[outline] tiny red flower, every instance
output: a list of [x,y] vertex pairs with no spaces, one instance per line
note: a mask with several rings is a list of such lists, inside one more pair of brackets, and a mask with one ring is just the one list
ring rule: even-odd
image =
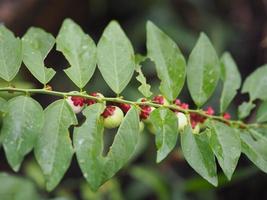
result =
[[181,106],[181,102],[180,99],[176,99],[172,102],[176,105],[179,106]]
[[180,107],[184,109],[188,109],[189,107],[190,106],[186,103],[182,103]]
[[231,119],[231,115],[230,114],[226,112],[226,113],[223,114],[223,118],[227,120]]
[[215,111],[214,110],[211,106],[209,106],[206,111],[206,114],[210,115],[214,115]]

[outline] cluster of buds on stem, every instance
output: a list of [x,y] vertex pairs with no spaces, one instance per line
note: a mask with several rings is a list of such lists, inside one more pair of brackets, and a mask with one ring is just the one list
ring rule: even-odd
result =
[[[104,126],[107,128],[114,128],[118,127],[121,123],[123,119],[125,114],[131,109],[131,105],[124,103],[115,103],[112,105],[107,105],[101,115],[104,120]],[[186,126],[190,123],[193,129],[194,133],[198,133],[201,125],[204,123],[207,117],[200,114],[196,112],[189,112],[188,117],[183,113],[177,110],[173,109],[177,117],[178,123],[178,130],[183,131]],[[93,104],[97,103],[97,101],[93,99],[89,99],[81,97],[75,96],[71,96],[67,98],[67,101],[75,113],[80,113],[85,106],[89,106]],[[140,105],[140,130],[142,131],[144,127],[144,122],[146,123],[148,128],[151,132],[155,132],[154,128],[149,120],[150,115],[155,108],[155,107],[148,105]],[[163,95],[158,95],[153,97],[151,101],[152,103],[167,106],[171,105]],[[184,110],[189,109],[189,105],[183,102],[179,99],[175,99],[172,103],[178,107]],[[215,113],[214,109],[210,106],[202,111],[207,115],[214,115]],[[101,93],[95,92],[89,95],[96,97],[100,99],[105,97]],[[224,119],[229,120],[231,117],[229,113],[224,113],[223,116]],[[137,101],[140,102],[150,102],[146,98],[142,98]]]

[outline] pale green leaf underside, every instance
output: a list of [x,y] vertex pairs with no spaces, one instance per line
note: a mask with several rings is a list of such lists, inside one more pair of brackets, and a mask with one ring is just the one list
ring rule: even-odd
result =
[[241,152],[241,143],[240,139],[239,134],[236,129],[232,128],[225,124],[217,121],[210,122],[211,133],[210,131],[209,142],[211,147],[214,153],[218,160],[220,166],[228,179],[229,180],[231,179],[233,172],[234,172],[238,162]]
[[33,148],[35,144],[37,138],[40,133],[40,129],[42,128],[44,118],[43,115],[43,110],[39,103],[29,97],[25,96],[18,96],[8,101],[6,105],[5,111],[5,116],[3,119],[3,126],[1,131],[1,135],[5,152],[8,162],[13,169],[13,170],[18,171],[23,160],[25,155],[27,155]]
[[13,80],[13,79],[19,71],[21,65],[22,59],[22,57],[21,42],[19,38],[15,38],[14,34],[10,31],[3,25],[0,25],[0,78],[4,79],[4,80],[9,82]]
[[266,101],[262,103],[259,107],[257,111],[256,120],[256,121],[260,123],[267,122],[267,101]]
[[241,120],[242,119],[248,116],[252,110],[256,105],[251,102],[243,102],[238,108],[238,116]]
[[146,47],[147,45],[148,56],[151,60],[155,62],[156,69],[158,77],[161,81],[160,88],[161,93],[170,101],[174,100],[179,94],[184,85],[185,79],[186,69],[185,71],[186,64],[185,60],[181,52],[175,42],[151,22],[147,22],[147,42]]
[[49,191],[56,187],[64,175],[69,166],[71,162],[72,156],[74,152],[69,134],[68,128],[72,125],[77,124],[77,120],[75,115],[66,100],[58,100],[51,104],[45,109],[44,114],[44,125],[42,129],[36,145],[34,150],[36,158],[45,176],[46,182],[46,186]]
[[97,46],[97,54],[98,66],[101,73],[104,79],[113,91],[118,94],[122,92],[122,91],[127,85],[131,79],[135,68],[135,60],[134,51],[132,46],[129,40],[123,31],[120,26],[116,21],[111,21],[104,31],[102,36]]
[[267,151],[266,147],[267,145],[267,141],[266,137],[265,137],[259,133],[254,131],[250,132],[252,133],[246,132],[244,132],[240,133],[240,135],[242,143],[242,152],[258,167],[263,171],[266,173],[267,173]]
[[262,66],[257,69],[251,74],[247,77],[243,85],[242,92],[243,93],[249,93],[250,97],[251,102],[252,101],[256,99],[267,100],[267,64]]
[[155,142],[156,140],[157,154],[157,160],[158,164],[160,162],[172,151],[176,144],[178,136],[178,121],[177,117],[174,112],[166,108],[158,108],[152,112],[149,118],[153,125],[156,131],[155,136],[156,134]]
[[206,133],[197,134],[193,134],[190,126],[186,126],[184,133],[181,134],[181,145],[184,156],[186,160],[193,169],[209,182],[215,186],[217,186],[218,182],[217,176],[217,172],[215,159],[212,151],[209,145],[208,139]]
[[223,88],[220,100],[220,112],[223,113],[227,108],[235,96],[237,92],[241,85],[241,76],[239,72],[235,62],[232,57],[227,51],[226,53],[224,53],[221,59],[221,73],[222,71],[221,77],[224,83],[223,86]]
[[189,91],[193,100],[198,107],[202,106],[211,96],[215,89],[220,76],[220,64],[216,52],[209,39],[204,33],[201,33],[199,38],[196,44],[189,57],[187,67],[187,82]]
[[94,104],[94,105],[87,107],[83,112],[87,119],[81,127],[75,128],[74,133],[74,144],[79,164],[84,176],[92,189],[97,190],[103,183],[109,179],[130,160],[131,157],[135,150],[138,141],[139,133],[139,117],[136,108],[132,108],[127,114],[124,119],[116,135],[113,143],[106,157],[103,156],[103,120],[100,115],[104,109],[102,104]]
[[50,34],[39,28],[31,27],[26,33],[23,37],[22,40],[22,47],[23,61],[26,66],[36,79],[40,81],[41,83],[46,84],[52,79],[56,72],[51,68],[48,68],[44,66],[44,60],[50,51],[53,47],[55,42],[55,38]]
[[91,78],[95,70],[96,66],[96,46],[94,42],[89,35],[85,34],[81,28],[76,23],[69,19],[65,19],[56,40],[57,46],[57,50],[63,53],[63,54],[69,63],[70,67],[64,70],[68,76],[79,88],[83,88],[87,84]]

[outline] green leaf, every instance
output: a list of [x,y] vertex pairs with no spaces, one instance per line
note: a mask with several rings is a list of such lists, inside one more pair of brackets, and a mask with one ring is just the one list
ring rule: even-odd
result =
[[79,88],[83,88],[88,82],[91,78],[95,70],[96,66],[96,46],[94,42],[89,35],[85,34],[81,28],[76,23],[69,19],[65,19],[56,40],[57,46],[57,50],[63,53],[66,58],[71,66],[70,68],[64,70],[68,76]]
[[199,38],[196,44],[189,57],[187,69],[187,80],[188,88],[192,98],[197,106],[200,107],[210,98],[216,87],[220,76],[220,64],[216,52],[209,39],[204,33],[201,33]]
[[6,100],[0,97],[0,149],[2,145],[2,136],[1,132],[2,124],[2,119],[4,115],[4,112],[3,111],[6,106],[6,102],[7,104]]
[[0,25],[0,78],[4,79],[6,81],[10,82],[16,75],[19,71],[21,65],[22,59],[22,52],[21,43],[20,39],[15,37],[14,34],[3,25]]
[[68,128],[72,125],[77,124],[77,120],[75,115],[66,100],[58,100],[47,107],[44,112],[44,125],[42,129],[36,145],[34,150],[35,156],[45,176],[46,182],[46,188],[50,191],[55,188],[62,178],[63,177],[71,162],[72,156],[74,152],[69,134]]
[[238,108],[238,116],[241,120],[242,119],[246,117],[250,114],[251,111],[256,105],[251,102],[243,102]]
[[220,100],[220,111],[221,113],[225,112],[225,111],[235,96],[237,92],[241,85],[241,76],[235,62],[230,54],[231,53],[225,52],[227,53],[224,53],[221,59],[221,77],[224,83],[223,85],[223,89]]
[[229,126],[223,123],[216,121],[211,121],[210,124],[211,131],[209,137],[209,142],[212,149],[214,153],[217,158],[220,165],[228,180],[231,180],[231,178],[236,167],[241,153],[241,143],[240,139],[239,134],[236,129],[232,128]]
[[0,173],[0,181],[1,185],[0,190],[0,194],[1,200],[39,200],[42,198],[37,194],[37,190],[32,181],[28,180],[28,179],[15,176],[7,174],[8,173]]
[[141,183],[143,183],[156,193],[157,197],[159,200],[163,200],[172,199],[171,196],[170,188],[168,188],[168,184],[166,181],[165,177],[162,176],[162,173],[150,167],[143,166],[141,167],[137,166],[139,167],[134,167],[130,169],[130,175],[139,181],[139,185],[141,181]]
[[266,173],[267,173],[267,151],[266,147],[267,145],[267,141],[266,137],[255,131],[251,130],[250,132],[246,132],[244,131],[241,133],[240,134],[242,145],[242,152],[259,168]]
[[102,171],[104,170],[104,157],[102,156],[103,150],[103,131],[104,133],[103,121],[100,117],[101,113],[103,112],[104,106],[103,104],[94,104],[84,109],[83,114],[86,118],[86,121],[79,127],[75,127],[74,132],[74,137],[73,141],[75,150],[79,165],[83,173],[84,178],[85,177],[91,188],[95,190],[102,185],[103,181]]
[[157,163],[161,162],[168,154],[172,151],[176,144],[178,136],[178,121],[177,117],[174,112],[166,108],[158,108],[151,113],[150,118],[149,118],[155,128],[156,132],[155,135],[156,135],[157,157]]
[[256,99],[267,100],[267,79],[266,81],[267,73],[267,64],[265,64],[257,69],[251,74],[247,77],[243,85],[242,92],[243,93],[244,93],[248,92],[250,96],[250,100],[252,101]]
[[95,104],[88,107],[83,111],[83,113],[87,119],[86,120],[81,127],[76,127],[74,130],[74,144],[79,164],[84,176],[89,184],[92,190],[96,191],[103,183],[109,179],[123,167],[130,159],[133,154],[138,143],[139,131],[139,116],[136,108],[132,108],[127,114],[124,119],[116,135],[113,143],[106,157],[103,156],[103,120],[100,115],[103,110],[103,104]]
[[5,109],[5,115],[3,119],[3,126],[1,132],[1,136],[3,141],[3,145],[6,155],[8,162],[14,171],[18,171],[23,160],[25,155],[27,155],[33,148],[35,144],[37,138],[40,133],[40,129],[42,128],[44,118],[43,115],[43,110],[39,103],[29,97],[25,96],[18,96],[8,101],[7,105]]
[[139,75],[135,78],[142,84],[138,87],[138,89],[144,96],[148,98],[149,97],[152,95],[152,92],[150,91],[151,87],[148,83],[147,85],[146,78],[143,73],[140,67],[139,69],[138,69],[136,69],[136,71],[138,74]]
[[139,134],[140,134],[139,127],[140,122],[139,117],[139,113],[137,109],[138,108],[132,107],[127,113],[122,122],[114,139],[114,141],[108,153],[106,158],[105,169],[104,173],[108,180],[110,178],[129,161],[134,153],[136,148],[138,144]]
[[256,120],[259,124],[260,123],[267,122],[267,101],[266,101],[262,103],[261,104],[258,109],[257,111]]
[[186,63],[184,58],[176,43],[157,27],[151,22],[147,22],[147,42],[146,47],[147,45],[148,56],[151,60],[155,62],[156,69],[158,77],[161,81],[160,88],[161,93],[170,101],[174,100],[179,94],[184,85],[186,72],[185,71]]
[[55,38],[50,34],[39,28],[31,27],[26,33],[23,37],[22,40],[22,47],[23,61],[26,66],[36,79],[38,79],[41,83],[46,84],[50,81],[55,74],[56,72],[51,68],[46,68],[44,65],[44,60],[47,56],[50,51],[53,47],[55,42]]
[[121,93],[123,89],[127,86],[134,72],[135,66],[135,60],[134,51],[132,46],[129,40],[121,28],[119,24],[115,21],[111,21],[104,31],[102,36],[97,46],[97,54],[98,66],[101,73],[104,79],[112,90],[117,94]]
[[215,159],[212,151],[210,147],[209,146],[208,138],[207,137],[206,132],[204,132],[200,134],[193,134],[190,126],[186,126],[184,133],[181,134],[181,145],[184,156],[186,160],[193,169],[209,182],[215,186],[218,186],[217,172]]

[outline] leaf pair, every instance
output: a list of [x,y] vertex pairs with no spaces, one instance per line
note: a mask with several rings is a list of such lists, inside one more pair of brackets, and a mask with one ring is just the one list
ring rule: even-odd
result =
[[35,156],[45,176],[47,183],[47,189],[52,190],[59,182],[68,168],[70,164],[73,153],[74,153],[71,140],[68,134],[68,129],[70,125],[78,124],[77,123],[76,117],[69,105],[65,100],[58,100],[47,107],[44,112],[38,102],[27,96],[18,96],[8,101],[3,111],[5,114],[3,120],[3,126],[1,130],[1,136],[4,149],[9,163],[13,170],[18,171],[25,155],[27,155],[34,147]]
[[216,164],[214,155],[215,155],[223,171],[229,180],[230,180],[238,162],[241,152],[241,144],[238,132],[234,129],[220,122],[212,121],[209,125],[209,129],[199,134],[193,134],[191,127],[186,127],[185,132],[181,134],[181,145],[185,158],[191,167],[195,170],[204,178],[212,184],[217,186],[218,182]]
[[94,73],[97,63],[100,71],[104,79],[113,91],[118,94],[124,89],[129,82],[133,74],[135,66],[134,59],[134,52],[130,42],[125,34],[117,22],[113,21],[107,26],[96,48],[94,41],[89,36],[84,33],[80,27],[71,20],[69,19],[64,21],[57,38],[57,50],[61,51],[69,62],[71,67],[65,70],[66,73],[73,82],[81,89],[86,85]]
[[129,110],[120,126],[116,135],[113,143],[107,155],[108,156],[103,156],[103,134],[104,130],[103,125],[103,120],[100,116],[104,108],[102,104],[95,104],[88,107],[82,112],[86,116],[86,120],[81,127],[76,127],[74,130],[74,145],[78,161],[79,164],[84,176],[92,189],[96,190],[106,181],[110,178],[129,161],[135,150],[138,141],[139,135],[139,118],[138,111],[134,107]]

